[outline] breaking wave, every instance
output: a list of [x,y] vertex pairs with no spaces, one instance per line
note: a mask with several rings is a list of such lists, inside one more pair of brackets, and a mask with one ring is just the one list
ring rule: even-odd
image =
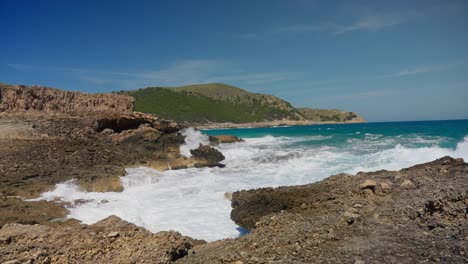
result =
[[[87,224],[91,224],[111,215],[116,215],[128,221],[144,227],[154,232],[165,230],[175,230],[192,237],[210,241],[225,238],[234,238],[240,235],[239,227],[230,220],[231,202],[225,199],[224,194],[238,190],[272,186],[296,185],[315,182],[337,173],[355,173],[359,171],[370,171],[383,169],[395,170],[447,156],[468,160],[468,135],[453,148],[440,146],[446,139],[442,137],[411,137],[426,144],[422,146],[411,144],[411,140],[406,137],[363,134],[360,138],[342,138],[338,141],[339,135],[294,137],[282,136],[266,136],[255,138],[247,138],[245,142],[232,144],[222,144],[218,147],[226,157],[225,168],[198,168],[161,172],[145,167],[127,169],[128,176],[122,177],[124,191],[120,193],[104,193],[86,192],[79,190],[72,181],[57,185],[55,190],[44,193],[41,199],[51,200],[60,199],[71,203],[69,217],[78,219]],[[183,132],[187,137],[186,144],[180,148],[186,154],[191,149],[208,142],[208,137],[193,129],[188,129]],[[73,205],[77,199],[84,202]]]

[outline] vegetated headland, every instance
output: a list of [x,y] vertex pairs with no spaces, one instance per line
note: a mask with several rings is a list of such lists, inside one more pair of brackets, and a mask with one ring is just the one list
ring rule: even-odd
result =
[[327,123],[362,123],[366,121],[356,113],[340,110],[327,109],[295,108],[288,102],[272,95],[256,93],[252,93],[234,86],[218,83],[205,84],[166,88],[162,87],[152,87],[129,91],[121,91],[116,93],[132,96],[135,100],[136,111],[154,114],[162,118],[169,119],[190,126],[201,128],[251,127],[322,124]]

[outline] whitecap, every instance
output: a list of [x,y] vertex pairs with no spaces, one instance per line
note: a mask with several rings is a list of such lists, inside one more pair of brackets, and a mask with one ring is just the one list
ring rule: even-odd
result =
[[[42,194],[41,199],[50,200],[60,199],[71,204],[69,217],[77,219],[87,224],[91,224],[111,215],[116,215],[128,221],[144,227],[153,232],[165,230],[175,230],[192,237],[210,241],[226,238],[233,238],[240,235],[239,227],[230,219],[231,204],[224,197],[224,193],[244,189],[293,185],[312,183],[341,172],[351,173],[384,169],[395,170],[421,163],[428,162],[443,156],[468,159],[468,136],[458,143],[454,149],[430,146],[416,148],[403,142],[407,139],[395,137],[383,137],[378,140],[352,139],[350,143],[339,147],[329,145],[313,146],[301,146],[283,145],[302,137],[274,137],[270,135],[259,138],[247,138],[245,142],[237,144],[223,144],[218,147],[225,156],[226,168],[198,168],[161,172],[145,167],[127,169],[128,175],[121,178],[125,189],[120,193],[110,192],[104,193],[86,192],[78,189],[73,181],[57,184],[55,190]],[[76,200],[84,201],[74,205]]]

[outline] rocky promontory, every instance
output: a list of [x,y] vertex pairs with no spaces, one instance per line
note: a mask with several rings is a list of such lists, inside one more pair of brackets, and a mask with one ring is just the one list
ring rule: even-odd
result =
[[122,191],[120,177],[126,174],[125,168],[143,165],[161,170],[218,165],[224,157],[216,149],[206,146],[198,151],[196,156],[186,157],[180,153],[180,146],[185,143],[185,136],[180,132],[184,127],[176,123],[147,114],[133,112],[133,99],[127,96],[108,94],[87,94],[76,92],[68,92],[50,88],[40,87],[8,86],[3,85],[1,89],[0,120],[0,194],[3,211],[0,215],[0,225],[14,221],[21,223],[43,223],[55,218],[63,217],[66,211],[51,203],[27,202],[17,197],[34,198],[43,192],[54,188],[55,184],[73,179],[80,188],[89,191]]

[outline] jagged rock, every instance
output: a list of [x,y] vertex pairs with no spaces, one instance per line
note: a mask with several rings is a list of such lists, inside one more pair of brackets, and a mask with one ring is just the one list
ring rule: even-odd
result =
[[365,181],[361,184],[360,183],[360,188],[363,189],[370,189],[374,190],[377,185],[376,181],[372,180],[369,180],[369,179]]
[[129,114],[133,112],[134,108],[134,99],[128,96],[113,94],[90,94],[78,92],[60,90],[52,88],[39,86],[9,85],[0,85],[0,112],[6,111],[9,112],[36,112],[61,113],[75,115],[86,115],[92,113],[125,113]]
[[144,127],[139,127],[135,129],[130,130],[126,130],[120,133],[116,133],[111,135],[112,140],[117,143],[128,143],[138,145],[144,144],[142,145],[148,144],[148,142],[155,142],[162,136],[162,132],[152,127],[142,126]]
[[[174,231],[160,232],[155,234],[122,220],[115,216],[111,216],[90,226],[81,225],[75,222],[49,227],[41,225],[27,225],[9,224],[0,229],[0,236],[12,236],[15,242],[0,246],[0,263],[8,263],[17,260],[21,263],[171,263],[185,256],[194,245],[194,240]],[[103,243],[104,233],[111,243]]]
[[224,155],[220,152],[214,148],[209,146],[204,146],[202,145],[196,149],[190,151],[194,158],[204,160],[208,166],[210,165],[214,166],[218,164],[221,161],[225,159]]

